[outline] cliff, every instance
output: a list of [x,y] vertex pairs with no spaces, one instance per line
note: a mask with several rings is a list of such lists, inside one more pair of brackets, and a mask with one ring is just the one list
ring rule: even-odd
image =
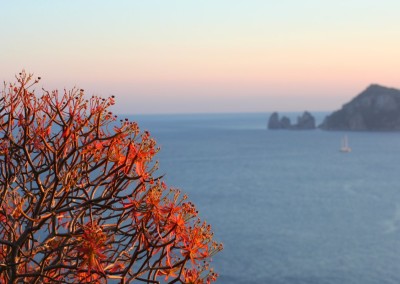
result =
[[325,130],[331,130],[378,131],[400,131],[400,90],[384,87],[379,85],[373,84],[349,102],[343,105],[341,109],[334,112],[325,118],[323,122],[319,127]]

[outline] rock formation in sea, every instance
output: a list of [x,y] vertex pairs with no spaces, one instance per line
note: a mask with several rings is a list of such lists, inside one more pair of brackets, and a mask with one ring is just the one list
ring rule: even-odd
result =
[[291,123],[290,119],[286,116],[283,116],[280,120],[280,125],[282,129],[291,129],[292,126]]
[[295,125],[294,126],[295,129],[302,129],[306,130],[311,129],[315,129],[316,127],[315,119],[309,112],[305,111],[302,115],[303,116],[299,116],[297,120],[297,124]]
[[279,118],[279,114],[277,112],[273,112],[275,113],[272,113],[269,119],[268,124],[268,129],[281,129],[281,124]]
[[374,131],[400,131],[400,90],[386,87],[375,84],[373,84],[349,102],[343,105],[341,109],[334,112],[325,118],[323,122],[319,127],[325,130],[335,130]]
[[272,113],[270,117],[269,118],[268,125],[268,129],[282,129],[303,130],[314,129],[316,128],[315,123],[315,119],[309,112],[305,111],[302,115],[297,118],[297,124],[293,125],[288,117],[284,116],[280,119],[278,113],[276,112]]

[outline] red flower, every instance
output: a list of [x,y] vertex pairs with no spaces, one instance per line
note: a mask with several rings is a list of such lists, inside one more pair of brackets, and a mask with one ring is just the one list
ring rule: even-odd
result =
[[77,251],[79,252],[79,256],[83,259],[79,266],[83,268],[87,267],[87,272],[83,272],[80,276],[88,276],[92,275],[92,271],[102,274],[104,274],[104,270],[101,261],[107,259],[107,257],[104,253],[107,247],[106,243],[107,239],[106,234],[102,230],[101,226],[95,223],[91,223],[83,226],[83,234],[78,239],[79,243],[77,247]]

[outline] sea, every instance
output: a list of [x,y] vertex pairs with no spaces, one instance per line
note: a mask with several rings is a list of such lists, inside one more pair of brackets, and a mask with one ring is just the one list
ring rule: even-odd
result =
[[[268,113],[236,114],[140,115],[126,117],[138,122],[142,130],[148,130],[162,148],[156,157],[160,164],[159,174],[165,174],[165,182],[170,186],[180,188],[197,207],[201,218],[211,224],[217,240],[224,243],[224,250],[213,257],[212,265],[220,276],[217,283],[226,284],[246,284],[259,283],[284,284],[400,284],[400,133],[390,132],[354,132],[311,130],[267,130]],[[344,136],[348,137],[349,145],[353,150],[349,153],[339,152],[341,140]],[[326,113],[316,113],[317,123],[321,123]],[[286,113],[293,120],[301,113]]]

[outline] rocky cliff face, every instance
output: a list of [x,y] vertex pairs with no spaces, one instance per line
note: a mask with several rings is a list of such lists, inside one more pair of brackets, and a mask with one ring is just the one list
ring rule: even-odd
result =
[[316,127],[315,123],[315,119],[310,113],[306,111],[302,115],[298,117],[297,122],[298,123],[293,125],[288,117],[284,116],[280,119],[278,113],[276,112],[272,113],[269,119],[268,124],[268,129],[295,129],[302,130],[315,129]]
[[343,106],[340,110],[334,112],[330,115],[326,117],[323,123],[319,127],[326,130],[352,130],[361,131],[365,130],[378,131],[400,131],[400,90],[385,87],[374,84],[371,85],[364,91],[348,103]]

